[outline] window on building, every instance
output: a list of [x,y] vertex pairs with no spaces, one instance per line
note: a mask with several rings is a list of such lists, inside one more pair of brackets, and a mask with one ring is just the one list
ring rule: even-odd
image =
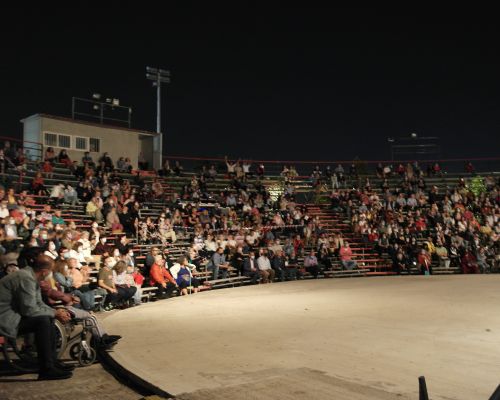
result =
[[90,138],[89,143],[90,141],[89,151],[99,153],[100,151],[100,139],[98,138]]
[[44,135],[44,142],[45,146],[49,146],[54,147],[52,146],[57,146],[57,134],[56,134],[45,132]]
[[75,137],[75,149],[78,150],[87,151],[88,149],[88,138],[84,137]]
[[58,137],[58,146],[56,147],[65,148],[71,148],[71,136],[67,135],[63,135],[59,134]]

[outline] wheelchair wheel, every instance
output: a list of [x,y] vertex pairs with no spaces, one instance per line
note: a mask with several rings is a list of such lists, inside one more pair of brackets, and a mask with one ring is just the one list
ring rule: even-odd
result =
[[80,346],[80,351],[78,355],[78,359],[79,365],[83,367],[91,365],[95,362],[97,356],[96,351],[91,347],[87,347],[89,348],[85,349]]
[[57,320],[56,319],[54,326],[55,324],[55,337],[56,349],[57,357],[58,359],[62,357],[67,346],[67,339],[66,328]]
[[71,346],[69,351],[69,355],[73,361],[74,360],[77,361],[80,353],[81,351],[80,346],[81,348],[80,343],[76,343]]

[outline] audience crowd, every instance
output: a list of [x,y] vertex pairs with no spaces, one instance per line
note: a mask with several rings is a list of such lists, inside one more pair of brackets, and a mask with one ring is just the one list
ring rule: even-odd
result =
[[[247,277],[253,284],[300,279],[306,276],[319,277],[335,263],[345,270],[361,268],[347,238],[340,230],[331,233],[319,216],[311,215],[307,207],[296,202],[295,183],[299,176],[294,166],[285,166],[282,171],[283,187],[277,195],[264,186],[265,165],[226,159],[224,170],[216,165],[204,165],[199,172],[187,178],[179,193],[168,191],[163,177],[181,177],[186,173],[178,160],[172,169],[168,160],[149,183],[138,170],[128,179],[123,177],[133,172],[130,159],[122,157],[115,164],[107,152],[95,162],[87,152],[80,162],[71,160],[66,152],[48,148],[33,178],[29,179],[29,158],[6,142],[0,153],[0,165],[4,183],[0,188],[0,276],[5,276],[0,282],[13,296],[33,296],[19,299],[23,306],[14,310],[7,304],[12,298],[0,295],[0,335],[12,337],[25,332],[35,332],[37,348],[50,338],[46,328],[54,318],[64,323],[73,318],[92,318],[92,312],[141,305],[144,287],[155,286],[157,299],[192,293],[235,275]],[[500,226],[498,222],[500,198],[498,179],[486,177],[484,190],[475,194],[463,178],[442,192],[426,183],[427,177],[443,174],[438,163],[424,170],[414,163],[395,167],[378,165],[375,172],[380,187],[373,187],[368,177],[361,181],[357,165],[352,164],[346,173],[340,164],[333,169],[315,167],[310,177],[313,187],[330,189],[331,211],[349,224],[354,237],[386,259],[396,273],[407,273],[416,268],[424,274],[432,274],[434,265],[444,268],[457,267],[464,273],[490,273],[498,264]],[[50,357],[50,347],[45,349],[40,370],[41,379],[59,379],[72,374]],[[47,185],[46,180],[57,180],[56,168],[62,165],[74,175],[76,184],[58,183]],[[120,337],[109,336],[94,322],[93,334],[104,348],[109,348]],[[209,190],[220,173],[230,180],[223,190]],[[148,213],[147,204],[162,204],[160,215]],[[17,185],[4,175],[9,168],[18,172]],[[30,292],[16,293],[18,285],[30,285]],[[73,210],[83,206],[85,216],[79,217]],[[473,173],[472,164],[467,163],[466,172]],[[140,252],[141,248],[149,249],[146,257]],[[29,190],[20,185],[29,181]]]

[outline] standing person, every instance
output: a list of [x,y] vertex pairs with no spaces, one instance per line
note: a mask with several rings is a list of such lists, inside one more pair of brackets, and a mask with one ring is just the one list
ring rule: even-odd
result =
[[19,335],[34,333],[39,362],[39,380],[47,380],[66,379],[71,377],[73,367],[64,364],[56,359],[54,318],[65,324],[71,317],[66,309],[54,309],[46,305],[42,299],[39,282],[50,275],[52,262],[47,262],[47,256],[43,259],[33,254],[29,260],[30,265],[18,271],[8,275],[0,280],[0,334],[13,340]]
[[427,275],[432,274],[432,270],[431,257],[429,253],[424,249],[421,249],[420,253],[418,256],[418,263],[420,266],[422,274]]

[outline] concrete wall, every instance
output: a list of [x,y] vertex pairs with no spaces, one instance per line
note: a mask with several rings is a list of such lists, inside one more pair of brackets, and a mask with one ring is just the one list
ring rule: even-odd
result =
[[27,157],[31,160],[39,160],[43,155],[43,146],[36,144],[40,142],[41,118],[36,118],[31,117],[24,120],[24,126],[23,145],[25,152],[29,152]]
[[[153,154],[153,148],[147,145],[143,147],[144,142],[152,142],[152,137],[144,132],[88,123],[61,118],[40,115],[36,115],[27,118],[22,121],[24,124],[24,140],[29,140],[44,143],[44,133],[48,132],[51,133],[82,137],[96,138],[100,139],[100,152],[90,152],[95,162],[105,152],[109,153],[115,164],[119,157],[130,157],[133,168],[137,168],[139,152],[144,151],[144,155],[152,166]],[[74,148],[74,142],[72,142],[73,149],[66,149],[69,155],[72,160],[80,161],[84,154],[84,150],[78,150]],[[61,148],[53,146],[57,154]],[[142,138],[148,138],[145,140],[139,140]]]

